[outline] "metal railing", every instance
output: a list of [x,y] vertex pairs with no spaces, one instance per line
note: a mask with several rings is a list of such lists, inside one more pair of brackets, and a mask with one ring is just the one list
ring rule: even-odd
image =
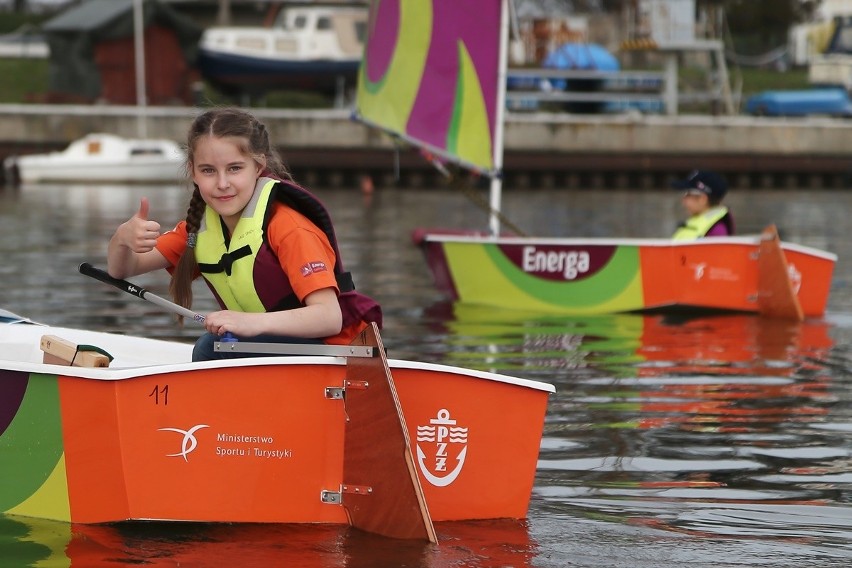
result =
[[601,112],[621,112],[632,109],[645,113],[676,114],[679,103],[693,104],[722,101],[723,95],[720,89],[682,93],[677,90],[676,79],[668,79],[666,72],[571,70],[540,68],[516,68],[507,70],[508,86],[506,96],[508,109],[519,111],[537,111],[543,103],[560,104],[583,103],[602,104]]
[[601,105],[600,112],[624,111],[632,108],[643,112],[666,113],[666,82],[664,74],[659,72],[627,71],[563,70],[558,69],[527,68],[507,70],[507,107],[513,110],[537,110],[542,103],[587,103]]

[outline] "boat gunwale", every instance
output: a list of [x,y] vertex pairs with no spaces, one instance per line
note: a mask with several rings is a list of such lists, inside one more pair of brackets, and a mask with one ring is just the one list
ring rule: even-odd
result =
[[[721,244],[752,246],[759,246],[761,236],[709,237],[691,241],[677,241],[661,238],[647,238],[549,237],[495,237],[483,234],[479,235],[469,235],[448,233],[444,234],[437,231],[432,233],[427,232],[423,237],[423,242],[456,242],[469,244],[520,245],[528,244],[549,245],[598,246],[638,246],[661,247],[706,246]],[[838,258],[837,254],[804,245],[781,241],[782,249],[803,253],[836,262]]]
[[[318,356],[270,356],[268,357],[253,357],[200,362],[174,363],[143,365],[128,367],[110,367],[91,368],[19,361],[0,359],[0,369],[33,373],[50,374],[68,377],[110,381],[130,379],[161,374],[218,369],[263,366],[329,365],[342,366],[346,365],[346,359],[342,357]],[[503,383],[554,393],[556,389],[552,384],[495,373],[434,363],[392,359],[388,359],[388,364],[391,369],[404,369],[450,373],[463,376]]]

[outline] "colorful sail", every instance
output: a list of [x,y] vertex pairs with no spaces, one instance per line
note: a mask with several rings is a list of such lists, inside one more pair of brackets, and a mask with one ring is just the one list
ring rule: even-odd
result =
[[370,8],[370,29],[359,74],[356,110],[356,117],[367,124],[386,131],[445,159],[482,173],[495,174],[495,133],[497,116],[503,0],[372,0]]

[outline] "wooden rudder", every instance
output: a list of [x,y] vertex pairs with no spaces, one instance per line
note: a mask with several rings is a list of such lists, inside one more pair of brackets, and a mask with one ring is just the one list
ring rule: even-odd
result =
[[369,358],[348,358],[344,390],[344,401],[347,420],[345,429],[343,483],[341,490],[341,501],[347,512],[351,525],[365,531],[395,538],[420,539],[438,542],[416,470],[407,428],[377,326],[373,323],[350,344],[376,346],[379,355]]
[[767,317],[794,319],[801,322],[804,318],[803,311],[789,276],[788,266],[775,225],[768,225],[762,232],[759,248],[758,267],[758,308],[760,315]]

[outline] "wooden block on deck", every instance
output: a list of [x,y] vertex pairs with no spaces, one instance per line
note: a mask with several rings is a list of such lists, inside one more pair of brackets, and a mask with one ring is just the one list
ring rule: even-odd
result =
[[84,367],[108,367],[110,362],[110,357],[97,351],[85,350],[80,350],[77,345],[69,341],[54,335],[43,335],[40,342],[40,347],[43,352],[43,363],[50,364]]

